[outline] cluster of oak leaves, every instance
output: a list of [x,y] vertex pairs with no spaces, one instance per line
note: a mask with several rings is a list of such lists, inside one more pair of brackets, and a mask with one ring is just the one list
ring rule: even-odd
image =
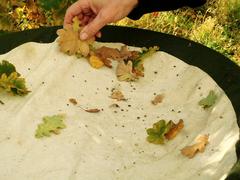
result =
[[[120,50],[103,46],[97,49],[93,47],[94,40],[81,41],[79,38],[79,33],[82,28],[78,19],[74,17],[72,25],[68,25],[62,29],[58,30],[57,33],[59,36],[58,43],[61,51],[69,55],[74,55],[78,57],[85,57],[93,68],[100,68],[104,66],[112,69],[112,60],[116,60],[118,64],[116,68],[116,75],[119,81],[134,81],[144,76],[143,60],[158,50],[157,46],[149,49],[143,48],[141,52],[137,51],[129,51],[127,46],[123,46]],[[15,66],[4,59],[0,64],[0,90],[3,90],[14,95],[18,95],[22,96],[27,94],[30,92],[25,85],[25,80],[16,70]],[[154,144],[163,144],[167,140],[171,140],[176,137],[179,132],[183,129],[184,123],[181,118],[177,124],[170,120],[167,123],[165,120],[161,120],[153,124],[153,127],[147,129],[147,141]],[[43,123],[39,124],[35,134],[35,138],[49,137],[52,133],[59,134],[61,129],[65,128],[66,126],[64,122],[65,115],[55,115],[53,116],[49,116],[43,117]],[[208,142],[209,135],[202,135],[196,138],[196,143],[190,146],[187,146],[181,150],[182,154],[190,158],[193,158],[197,152],[203,152]],[[210,91],[208,96],[200,101],[199,103],[205,110],[215,104],[217,97],[214,91]],[[124,101],[126,100],[122,92],[114,89],[110,97],[119,101]],[[155,98],[150,102],[154,105],[161,103],[164,97],[162,94],[160,94],[155,96]],[[89,113],[99,113],[100,109],[83,109]],[[68,99],[72,104],[77,105],[77,101],[74,99]],[[1,105],[5,104],[0,100]],[[111,106],[118,106],[116,103]]]
[[117,61],[118,64],[116,68],[116,74],[119,81],[136,81],[139,77],[143,77],[144,75],[143,61],[146,57],[151,55],[158,50],[158,47],[153,47],[148,49],[144,47],[141,52],[137,51],[129,51],[127,46],[123,46],[120,50],[113,48],[105,47],[105,46],[98,48],[93,47],[94,39],[90,39],[85,41],[81,41],[79,37],[79,33],[82,28],[78,19],[79,18],[73,18],[73,25],[67,25],[62,29],[58,30],[57,33],[59,37],[58,42],[60,46],[60,51],[69,55],[74,55],[78,57],[85,57],[89,62],[92,67],[97,69],[105,66],[112,69],[112,60]]

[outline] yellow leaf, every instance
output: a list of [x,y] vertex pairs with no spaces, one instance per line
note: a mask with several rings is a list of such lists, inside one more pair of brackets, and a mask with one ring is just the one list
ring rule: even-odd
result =
[[73,31],[78,32],[80,28],[80,22],[77,16],[76,15],[73,19],[73,25],[72,25],[73,27]]
[[78,54],[82,55],[83,57],[87,57],[89,55],[90,51],[89,43],[88,43],[84,41],[79,40],[78,42],[79,44],[79,49],[77,53]]
[[104,64],[99,57],[98,57],[94,55],[92,55],[91,57],[90,55],[89,62],[92,67],[97,69],[103,67],[104,65]]
[[78,32],[73,31],[71,25],[65,25],[67,26],[63,29],[58,30],[57,33],[59,37],[59,40],[58,40],[60,47],[60,51],[65,52],[63,53],[68,53],[69,55],[73,55],[77,53],[79,49]]

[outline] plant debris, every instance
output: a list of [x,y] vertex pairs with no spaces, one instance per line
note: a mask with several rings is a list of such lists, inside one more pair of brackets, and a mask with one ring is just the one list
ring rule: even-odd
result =
[[94,108],[96,109],[85,109],[86,112],[91,113],[96,113],[100,112],[100,109]]
[[150,102],[154,105],[156,105],[162,102],[164,98],[164,95],[162,94],[158,94],[160,95],[156,95],[155,98]]
[[137,80],[138,78],[138,76],[134,73],[133,72],[133,68],[132,61],[128,61],[127,64],[123,61],[120,61],[118,65],[117,64],[116,73],[117,77],[119,81],[128,81],[128,82]]
[[65,115],[54,115],[52,116],[47,116],[43,117],[43,123],[38,125],[38,127],[36,131],[35,136],[36,138],[40,138],[45,137],[43,136],[50,137],[51,135],[51,133],[58,134],[60,133],[60,129],[66,128],[66,126],[63,121],[65,117]]
[[116,72],[117,77],[119,81],[136,81],[140,77],[144,77],[144,73],[143,60],[151,55],[160,49],[158,47],[142,48],[142,51],[130,51],[127,46],[122,46],[120,50],[116,48],[112,48],[104,46],[98,48],[94,48],[93,45],[94,39],[83,41],[79,39],[79,34],[83,27],[82,27],[80,22],[77,16],[73,18],[73,25],[68,24],[62,29],[58,29],[57,33],[59,37],[58,42],[60,47],[60,51],[65,53],[69,55],[74,55],[78,57],[86,57],[93,68],[99,69],[104,65],[109,68],[112,68],[112,60],[118,61]]
[[88,109],[87,107],[87,109],[80,107],[82,106],[77,106],[79,107],[86,112],[91,113],[99,113],[101,110],[97,108]]
[[111,96],[109,96],[113,99],[116,99],[118,101],[126,101],[126,100],[122,92],[119,90],[114,89],[112,92]]
[[196,144],[189,146],[187,146],[181,150],[182,155],[187,156],[188,158],[192,158],[197,154],[195,153],[199,152],[203,153],[207,144],[210,142],[208,142],[209,136],[210,135],[203,135],[199,136],[196,140]]
[[76,99],[72,98],[70,98],[69,101],[71,103],[74,105],[77,105],[78,103]]
[[73,20],[73,25],[68,24],[62,29],[57,30],[57,34],[59,37],[58,42],[60,47],[60,51],[67,54],[72,55],[87,57],[90,53],[90,45],[93,43],[94,39],[90,39],[85,41],[82,41],[79,36],[79,34],[83,27],[80,26],[81,24],[77,17],[74,17]]
[[4,105],[5,103],[4,102],[0,100],[0,104]]
[[95,50],[95,56],[96,56],[103,62],[106,67],[112,68],[112,64],[111,60],[116,60],[120,58],[120,53],[118,49],[108,47],[102,46],[104,47],[101,47]]
[[126,46],[123,46],[121,50],[125,57],[123,56],[121,57],[118,65],[116,70],[116,74],[118,78],[119,81],[136,81],[140,77],[144,77],[144,70],[143,61],[148,57],[155,53],[155,52],[159,50],[159,49],[157,46],[153,47],[148,48],[150,49],[144,48],[142,48],[142,52],[132,51],[128,51]]
[[113,104],[112,104],[108,107],[113,108],[119,108],[121,107],[117,104],[115,103]]
[[111,60],[121,61],[126,60],[135,59],[139,57],[139,53],[141,52],[135,51],[129,51],[127,47],[128,46],[122,46],[120,50],[119,50],[116,48],[112,48],[104,46],[95,50],[95,55],[101,59],[107,67],[111,68],[112,67],[111,62]]
[[179,120],[178,124],[176,124],[172,121],[171,120],[167,122],[165,120],[161,120],[155,123],[154,123],[152,128],[148,128],[147,130],[148,138],[147,136],[147,141],[154,144],[164,144],[165,138],[168,140],[172,140],[173,138],[177,136],[177,135],[183,128],[184,127],[183,120]]
[[164,137],[166,133],[170,130],[172,125],[170,120],[167,124],[165,120],[161,120],[156,123],[154,123],[152,128],[148,128],[147,130],[148,138],[147,136],[147,141],[154,144],[164,144]]
[[93,55],[91,55],[89,59],[89,62],[90,64],[93,68],[98,69],[104,66],[104,62],[97,56]]
[[203,107],[205,109],[209,108],[214,105],[217,99],[217,96],[215,92],[211,90],[206,98],[205,98],[200,101],[199,100],[199,105]]
[[21,76],[16,70],[15,66],[7,61],[6,60],[2,60],[2,61],[0,64],[0,89],[4,90],[5,91],[14,95],[17,95],[22,96],[27,94],[30,92],[27,88],[26,86],[25,79],[20,77]]
[[176,125],[173,121],[170,129],[165,135],[166,139],[170,140],[176,137],[179,132],[184,128],[184,122],[181,118],[177,124]]

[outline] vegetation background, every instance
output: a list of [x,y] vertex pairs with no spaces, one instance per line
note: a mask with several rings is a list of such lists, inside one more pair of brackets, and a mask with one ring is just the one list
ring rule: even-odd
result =
[[[114,24],[118,25],[142,28],[171,34],[198,42],[223,54],[228,57],[233,61],[240,65],[240,0],[208,0],[207,4],[202,7],[194,9],[188,8],[184,8],[168,12],[156,12],[144,15],[139,21],[133,21],[127,18],[126,18]],[[68,6],[77,0],[0,0],[0,34],[10,31],[19,31],[29,29],[38,28],[42,26],[47,26],[62,25],[65,12]]]

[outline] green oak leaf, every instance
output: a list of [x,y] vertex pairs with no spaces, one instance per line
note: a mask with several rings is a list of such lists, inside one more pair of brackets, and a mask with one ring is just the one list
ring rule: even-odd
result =
[[199,101],[199,105],[203,107],[205,109],[210,107],[214,105],[217,99],[217,96],[215,92],[211,90],[206,98],[203,98],[203,99]]
[[142,59],[145,59],[151,56],[159,50],[159,47],[158,46],[154,46],[152,47],[146,48],[142,48],[142,52],[140,53],[140,57],[138,58]]
[[146,130],[148,135],[147,137],[147,141],[154,144],[164,144],[164,135],[169,132],[169,131],[173,125],[173,122],[171,121],[170,120],[167,124],[165,120],[161,120],[159,121],[155,123],[154,123],[152,128],[149,128]]
[[155,53],[159,50],[159,47],[155,46],[154,47],[146,48],[142,48],[142,52],[139,53],[139,57],[135,59],[132,60],[133,68],[135,70],[139,72],[143,72],[141,73],[144,74],[144,70],[143,63],[144,59],[148,58],[149,57]]
[[66,128],[66,126],[63,121],[65,117],[64,115],[54,115],[52,116],[47,116],[43,117],[43,123],[39,124],[37,129],[36,130],[35,137],[37,138],[50,137],[51,135],[51,133],[58,134],[60,133],[60,129],[62,129]]
[[8,77],[11,73],[16,72],[16,69],[14,65],[5,60],[2,60],[1,64],[0,62],[0,77],[2,74],[6,74]]
[[18,95],[22,96],[28,94],[29,92],[26,86],[25,79],[20,77],[20,75],[16,70],[15,66],[7,61],[5,60],[3,60],[0,64],[0,90],[3,90],[14,95]]

